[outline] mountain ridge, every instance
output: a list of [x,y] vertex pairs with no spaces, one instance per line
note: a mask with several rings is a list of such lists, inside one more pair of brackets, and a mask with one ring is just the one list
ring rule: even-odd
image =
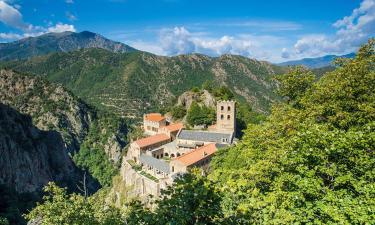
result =
[[283,66],[291,66],[302,65],[307,67],[311,69],[316,69],[320,68],[333,66],[332,64],[335,59],[338,58],[353,58],[355,55],[355,53],[348,53],[350,54],[340,55],[326,55],[321,57],[311,58],[305,58],[298,60],[287,61],[285,62],[279,63],[276,65]]
[[104,37],[99,34],[87,31],[83,31],[78,33],[67,31],[60,33],[48,33],[35,37],[29,37],[12,42],[0,44],[0,60],[17,60],[31,58],[31,57],[43,55],[55,52],[66,52],[84,48],[91,48],[93,47],[106,49],[113,52],[133,52],[138,50],[120,42],[113,41]]
[[181,55],[172,57],[160,56],[145,52],[115,53],[101,49],[90,48],[78,50],[66,53],[55,53],[26,60],[0,63],[0,67],[8,68],[25,73],[42,76],[50,81],[62,84],[76,95],[91,104],[103,109],[113,111],[120,115],[127,117],[140,117],[144,112],[161,109],[168,105],[184,92],[190,90],[194,87],[200,87],[205,81],[211,81],[217,86],[227,86],[241,99],[251,104],[257,112],[268,113],[271,103],[279,100],[278,96],[274,93],[277,83],[272,77],[277,74],[284,73],[286,69],[266,62],[250,59],[242,56],[224,55],[217,57],[211,57],[200,54]]

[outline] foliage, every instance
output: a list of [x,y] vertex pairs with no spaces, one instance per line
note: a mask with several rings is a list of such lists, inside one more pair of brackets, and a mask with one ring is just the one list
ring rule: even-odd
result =
[[0,185],[0,224],[7,224],[7,222],[10,224],[26,224],[26,221],[22,218],[22,214],[29,210],[34,206],[34,202],[40,198],[36,194],[28,193],[19,194],[12,188],[4,185]]
[[210,125],[215,119],[215,110],[210,108],[206,106],[205,105],[201,106],[197,103],[194,101],[193,101],[188,111],[187,120],[188,123],[193,126],[196,125]]
[[184,106],[180,105],[175,105],[177,106],[172,107],[171,112],[172,117],[175,119],[180,119],[184,118],[184,117],[186,114],[186,110]]
[[232,91],[227,87],[225,86],[221,86],[221,87],[213,89],[213,94],[217,100],[232,100],[234,99],[234,95]]
[[127,129],[126,122],[110,114],[100,115],[99,119],[95,120],[92,125],[83,143],[81,144],[80,151],[74,155],[73,159],[77,166],[88,170],[92,176],[98,180],[102,186],[110,186],[112,181],[112,177],[118,172],[117,165],[115,165],[111,162],[108,157],[104,150],[105,146],[108,142],[113,137],[118,141],[124,146],[126,142],[126,135],[128,131]]
[[242,140],[237,146],[218,152],[211,164],[213,172],[210,176],[218,185],[223,194],[222,207],[225,218],[235,216],[240,220],[258,224],[375,224],[375,176],[374,172],[375,162],[375,94],[375,67],[374,40],[370,40],[368,45],[363,46],[355,59],[338,60],[336,69],[329,73],[313,84],[310,72],[297,68],[282,78],[280,90],[290,99],[289,103],[275,105],[269,118],[261,124],[248,127]]
[[25,218],[29,220],[34,220],[41,219],[43,225],[68,225],[72,224],[93,225],[99,224],[104,225],[115,225],[122,224],[123,220],[120,211],[112,206],[106,204],[104,198],[106,196],[95,195],[88,198],[74,193],[72,194],[67,194],[66,190],[57,186],[50,182],[43,190],[47,193],[43,198],[43,203],[38,203],[37,207],[32,210],[29,214],[25,215]]
[[5,218],[0,217],[0,225],[9,225],[9,223],[7,219]]
[[251,106],[249,104],[238,101],[237,103],[236,101],[236,129],[237,137],[241,138],[243,134],[243,131],[246,130],[249,125],[254,124],[258,124],[265,120],[266,116],[262,114],[256,112],[252,110]]
[[278,93],[282,96],[286,97],[289,103],[290,102],[295,104],[299,101],[298,100],[306,91],[308,89],[311,87],[315,79],[315,75],[310,71],[306,68],[301,66],[291,67],[290,70],[286,74],[279,76],[276,77],[277,81],[278,79],[280,83],[280,89],[279,87]]
[[161,111],[170,103],[170,99],[196,87],[200,87],[206,82],[226,85],[231,92],[238,90],[247,94],[241,96],[249,103],[258,103],[253,106],[256,111],[270,111],[270,102],[280,100],[274,92],[277,83],[272,79],[273,74],[284,68],[243,57],[237,56],[212,58],[201,55],[192,55],[177,57],[161,57],[143,52],[136,52],[120,54],[107,51],[103,49],[83,49],[85,50],[72,51],[64,53],[56,53],[31,59],[8,62],[0,62],[0,68],[8,68],[34,75],[44,76],[50,81],[61,84],[88,103],[95,106],[99,109],[112,112],[122,116],[140,118],[144,112]]
[[153,224],[157,225],[166,224],[175,224],[184,225],[203,224],[207,225],[212,224],[217,224],[221,223],[222,214],[221,213],[220,206],[221,198],[214,186],[206,178],[199,174],[199,171],[194,171],[193,173],[184,175],[176,180],[173,186],[163,190],[161,198],[155,201],[156,208],[153,212],[145,208],[138,202],[134,202],[130,204],[131,207],[127,216],[129,224]]

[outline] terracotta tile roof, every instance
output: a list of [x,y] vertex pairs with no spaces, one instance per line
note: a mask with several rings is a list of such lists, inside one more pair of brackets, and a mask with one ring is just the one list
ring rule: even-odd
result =
[[152,145],[169,140],[171,138],[164,134],[157,134],[155,135],[140,139],[134,142],[141,148],[146,147]]
[[206,158],[206,157],[211,155],[215,153],[217,149],[216,145],[212,143],[199,148],[194,150],[175,159],[176,160],[187,166],[191,165],[197,162],[202,159]]
[[146,120],[158,122],[163,120],[166,118],[159,113],[151,113],[149,114],[145,114],[144,117]]
[[167,126],[162,127],[164,128],[171,132],[176,131],[177,131],[183,128],[185,126],[181,123],[174,123],[176,124],[171,124]]

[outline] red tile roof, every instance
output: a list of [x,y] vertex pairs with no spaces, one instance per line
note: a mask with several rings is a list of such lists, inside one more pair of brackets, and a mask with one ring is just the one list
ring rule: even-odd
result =
[[171,138],[164,134],[157,134],[155,135],[140,139],[134,142],[141,148],[146,147],[152,145],[163,142],[170,140],[170,139]]
[[145,114],[144,117],[146,120],[157,122],[161,121],[165,119],[166,118],[159,113],[151,113],[149,114]]
[[215,153],[217,149],[215,144],[213,143],[212,143],[199,148],[194,150],[175,159],[176,160],[187,166],[191,165],[211,155]]
[[183,128],[185,126],[181,123],[174,123],[176,124],[171,124],[167,126],[162,127],[164,128],[171,132],[177,131]]

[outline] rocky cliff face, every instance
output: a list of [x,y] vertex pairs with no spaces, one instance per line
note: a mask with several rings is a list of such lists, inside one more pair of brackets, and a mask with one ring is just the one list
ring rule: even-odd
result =
[[206,90],[201,91],[197,92],[189,91],[185,92],[181,95],[178,98],[177,105],[181,105],[185,107],[186,110],[189,110],[190,107],[193,101],[194,101],[201,105],[204,105],[210,108],[215,108],[216,106],[216,101],[214,96]]
[[54,130],[62,134],[62,138],[67,150],[72,153],[78,150],[80,144],[86,135],[93,117],[93,113],[89,110],[88,106],[68,92],[60,86],[52,85],[36,77],[24,76],[8,70],[0,70],[0,102],[10,105],[22,113],[29,115],[33,118],[33,122],[38,129],[46,131],[50,130]]
[[46,185],[49,181],[53,181],[62,186],[74,188],[76,184],[83,179],[82,173],[74,164],[69,156],[61,134],[55,131],[44,131],[33,125],[31,117],[21,113],[7,105],[0,104],[0,183],[12,187],[19,193],[40,191],[42,187]]
[[[2,157],[10,164],[0,170],[7,171],[6,177],[2,181],[12,186],[17,185],[20,191],[33,191],[44,186],[46,180],[55,181],[63,181],[72,176],[69,180],[73,182],[77,181],[76,167],[70,158],[78,153],[83,143],[104,152],[102,161],[110,160],[113,167],[119,160],[125,144],[126,130],[116,124],[115,119],[97,115],[97,112],[59,85],[52,84],[37,77],[24,75],[8,70],[0,70],[0,103],[12,107],[14,111],[27,115],[31,118],[26,127],[24,132],[19,131],[22,139],[18,140],[18,136],[13,134],[7,138],[0,134],[3,139],[2,149],[8,152],[7,158]],[[28,148],[35,149],[33,154],[22,155],[22,148]],[[16,118],[1,118],[5,121],[12,119],[20,121]],[[34,161],[36,168],[29,166]],[[8,129],[15,125],[8,125]],[[56,167],[62,169],[55,171]],[[26,146],[21,143],[28,143]],[[18,143],[18,147],[13,148]],[[40,178],[36,175],[40,173]]]

